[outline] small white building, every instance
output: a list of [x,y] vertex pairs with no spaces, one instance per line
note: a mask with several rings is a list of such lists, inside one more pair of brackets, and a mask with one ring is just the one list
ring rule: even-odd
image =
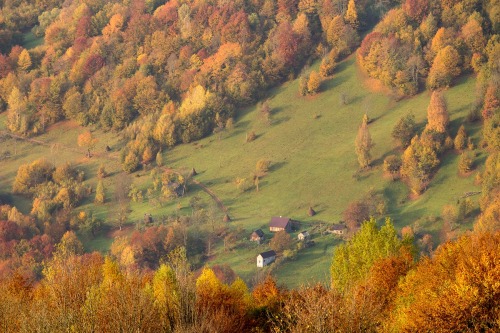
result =
[[297,237],[299,241],[303,241],[309,239],[310,237],[310,233],[309,235],[308,231],[304,231],[300,233],[299,233]]
[[271,251],[267,251],[259,254],[257,257],[257,267],[262,267],[266,266],[275,261],[276,257],[276,252],[272,250]]

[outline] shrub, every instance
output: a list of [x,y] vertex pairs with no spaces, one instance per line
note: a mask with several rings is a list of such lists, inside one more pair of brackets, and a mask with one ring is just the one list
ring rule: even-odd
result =
[[309,77],[309,79],[307,83],[307,89],[308,93],[312,95],[318,93],[321,83],[321,78],[319,74],[315,71],[312,71]]
[[393,138],[400,142],[404,149],[410,144],[411,140],[415,135],[417,131],[417,128],[415,120],[415,116],[413,114],[409,114],[401,118],[400,118],[394,127],[391,134]]
[[263,159],[262,159],[258,161],[256,165],[256,172],[260,174],[264,174],[268,172],[270,167],[271,161]]
[[471,155],[467,153],[462,153],[460,156],[459,161],[459,165],[458,165],[460,173],[467,173],[471,171],[473,167],[473,160]]
[[254,141],[256,138],[257,137],[254,131],[250,131],[252,132],[247,133],[246,137],[246,141],[247,143],[250,142]]
[[389,173],[392,177],[393,181],[396,178],[399,173],[402,163],[402,161],[400,157],[395,155],[390,155],[385,158],[383,166],[384,171]]
[[464,149],[465,149],[467,141],[467,134],[463,125],[461,125],[457,134],[454,141],[454,146],[456,150],[460,151]]

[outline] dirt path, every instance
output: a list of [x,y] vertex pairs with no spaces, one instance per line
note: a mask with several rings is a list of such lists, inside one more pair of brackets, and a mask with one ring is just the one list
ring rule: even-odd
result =
[[[201,182],[193,178],[191,178],[192,182],[197,185],[214,200],[221,211],[227,214],[228,210],[226,206],[225,206],[220,198],[210,189],[204,184]],[[163,168],[164,171],[168,173],[173,173],[180,174],[180,172],[176,170],[169,168]]]
[[[76,153],[80,153],[85,156],[87,151],[67,146],[59,143],[50,143],[35,139],[23,137],[6,131],[0,131],[0,136],[6,136],[10,137],[14,139],[22,140],[28,142],[49,147],[53,147],[55,144],[59,148],[65,150],[71,151]],[[192,182],[197,185],[205,192],[214,200],[221,211],[227,214],[228,209],[217,195],[204,184],[196,179],[192,179]],[[92,157],[102,158],[110,160],[117,160],[118,158],[110,155],[106,153],[101,153],[93,152]],[[176,170],[169,168],[162,168],[167,172],[172,172],[180,175],[180,172]]]
[[193,183],[201,187],[203,191],[204,191],[209,195],[212,197],[212,198],[217,204],[222,211],[227,214],[227,208],[220,199],[220,198],[216,197],[218,196],[204,184],[195,179],[192,179]]

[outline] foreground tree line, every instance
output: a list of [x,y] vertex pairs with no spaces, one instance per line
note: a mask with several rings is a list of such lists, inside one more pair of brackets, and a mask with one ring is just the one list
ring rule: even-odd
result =
[[98,253],[82,254],[82,247],[78,240],[69,234],[57,245],[53,257],[43,265],[43,277],[38,281],[27,278],[19,271],[3,277],[1,283],[0,323],[2,332],[213,332],[306,332],[449,331],[494,331],[500,329],[500,291],[498,284],[500,277],[500,232],[472,232],[439,247],[431,257],[416,258],[411,238],[399,239],[390,219],[380,229],[374,220],[366,221],[357,234],[347,243],[335,251],[331,269],[331,286],[318,284],[290,290],[278,285],[271,276],[267,276],[255,285],[251,291],[241,279],[230,275],[218,275],[208,266],[195,273],[190,269],[184,248],[173,249],[156,270],[127,269],[109,256],[104,257]]

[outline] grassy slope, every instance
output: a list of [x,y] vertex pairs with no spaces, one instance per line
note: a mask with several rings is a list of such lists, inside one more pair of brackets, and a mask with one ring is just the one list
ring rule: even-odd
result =
[[31,31],[26,33],[23,36],[23,47],[27,49],[31,49],[43,44],[44,42],[44,37],[36,37]]
[[[445,156],[441,167],[428,191],[415,201],[407,201],[408,191],[402,183],[383,179],[381,170],[383,158],[394,152],[394,144],[390,135],[393,126],[400,117],[410,112],[414,113],[418,122],[423,126],[430,95],[425,92],[411,99],[395,102],[385,95],[368,91],[364,86],[352,57],[341,65],[332,79],[324,83],[322,93],[315,97],[303,98],[298,96],[298,79],[272,91],[270,100],[273,122],[272,126],[266,126],[259,120],[256,107],[249,108],[238,118],[235,130],[225,134],[220,142],[216,137],[207,138],[196,144],[180,146],[167,153],[168,159],[174,167],[184,166],[197,168],[200,180],[210,185],[229,208],[235,224],[248,230],[266,226],[271,216],[284,215],[305,222],[323,221],[333,223],[340,220],[342,212],[349,202],[360,198],[371,188],[385,193],[389,200],[389,213],[399,228],[425,216],[438,216],[444,204],[453,204],[464,192],[475,190],[472,177],[462,178],[457,175],[458,156],[452,153]],[[280,280],[292,285],[327,276],[333,247],[328,246],[333,240],[326,240],[323,235],[319,240],[319,246],[301,252],[294,262],[283,265],[277,273]],[[358,181],[354,176],[358,167],[354,147],[354,140],[364,111],[375,121],[370,126],[371,135],[376,145],[373,150],[374,167],[371,171],[362,173]],[[451,119],[451,132],[454,136],[474,100],[474,79],[463,79],[445,94],[448,100]],[[271,160],[273,164],[270,174],[261,180],[259,193],[252,192],[240,193],[233,182],[236,177],[248,177],[255,168],[256,161],[263,158]],[[254,257],[262,248],[249,253],[248,249],[218,256],[216,262],[229,262],[238,273],[248,278],[255,269],[249,266]],[[253,129],[259,137],[253,142],[245,144],[245,133]],[[437,236],[438,224],[428,225],[423,221],[421,227]],[[348,105],[340,105],[340,93],[347,93],[350,101]],[[311,218],[306,215],[309,204],[313,206],[319,214]],[[477,124],[474,128],[477,143]]]
[[[221,140],[214,136],[201,140],[195,144],[181,145],[165,153],[166,165],[176,168],[196,168],[199,174],[197,178],[213,190],[229,209],[233,225],[248,230],[266,226],[271,216],[280,215],[289,216],[304,223],[303,228],[309,228],[319,222],[334,223],[340,220],[342,212],[349,202],[360,198],[371,188],[384,193],[389,200],[389,213],[399,228],[425,216],[438,216],[443,205],[455,202],[464,192],[474,190],[473,177],[463,178],[457,175],[458,156],[452,153],[445,156],[441,167],[427,192],[417,200],[408,201],[406,188],[401,182],[392,182],[382,177],[381,165],[384,157],[395,152],[390,133],[397,119],[412,111],[423,127],[430,95],[425,92],[411,99],[395,102],[384,94],[371,92],[365,87],[352,57],[341,64],[333,78],[323,84],[321,94],[306,98],[298,96],[298,80],[286,84],[270,92],[270,104],[272,108],[272,125],[266,125],[258,118],[256,106],[242,110],[233,130],[222,134]],[[18,142],[18,155],[8,160],[0,161],[0,192],[8,192],[18,166],[43,156],[57,164],[70,160],[87,173],[89,184],[96,186],[95,173],[99,164],[104,163],[112,176],[104,180],[108,198],[113,196],[113,182],[120,169],[117,162],[98,158],[86,159],[83,154]],[[315,236],[316,246],[300,252],[295,260],[282,264],[276,272],[280,281],[292,286],[309,281],[327,281],[333,247],[337,242],[330,236]],[[451,135],[455,134],[474,99],[474,79],[468,77],[446,92],[451,119]],[[376,145],[373,150],[374,168],[355,177],[358,166],[354,150],[354,139],[364,112],[374,120],[370,125],[370,132]],[[256,254],[267,249],[266,245],[248,245],[242,248],[215,256],[211,263],[228,263],[248,282],[256,272],[255,263]],[[189,196],[163,206],[154,206],[146,202],[131,204],[130,222],[140,220],[145,212],[155,216],[173,214],[180,203],[182,213],[190,213],[188,201],[192,195],[199,195],[205,203],[210,198],[196,186],[192,186]],[[239,192],[234,184],[235,177],[249,177],[259,159],[272,160],[271,172],[260,181],[260,192]],[[76,137],[82,130],[66,124],[55,128],[39,139],[50,142],[61,142],[69,146],[76,146]],[[92,209],[96,215],[111,224],[115,216],[112,202],[95,208],[90,197],[80,209]],[[120,146],[118,135],[96,131],[96,135],[101,139],[96,151],[103,152],[106,143],[116,151]],[[86,248],[105,251],[111,242],[103,234],[93,241],[86,242]],[[140,171],[129,178],[139,187],[144,189],[151,184],[146,172]],[[420,226],[426,231],[437,235],[440,225],[423,221]],[[27,213],[30,209],[28,200],[15,196],[13,201]],[[245,134],[253,129],[259,137],[253,142],[245,143]],[[13,139],[0,144],[0,154],[6,150],[13,151]],[[466,125],[468,131],[473,132],[478,143],[478,125]],[[311,218],[306,215],[309,204],[319,213]],[[340,101],[342,92],[348,95],[349,103],[344,106]],[[5,118],[4,113],[0,118],[0,128]]]

